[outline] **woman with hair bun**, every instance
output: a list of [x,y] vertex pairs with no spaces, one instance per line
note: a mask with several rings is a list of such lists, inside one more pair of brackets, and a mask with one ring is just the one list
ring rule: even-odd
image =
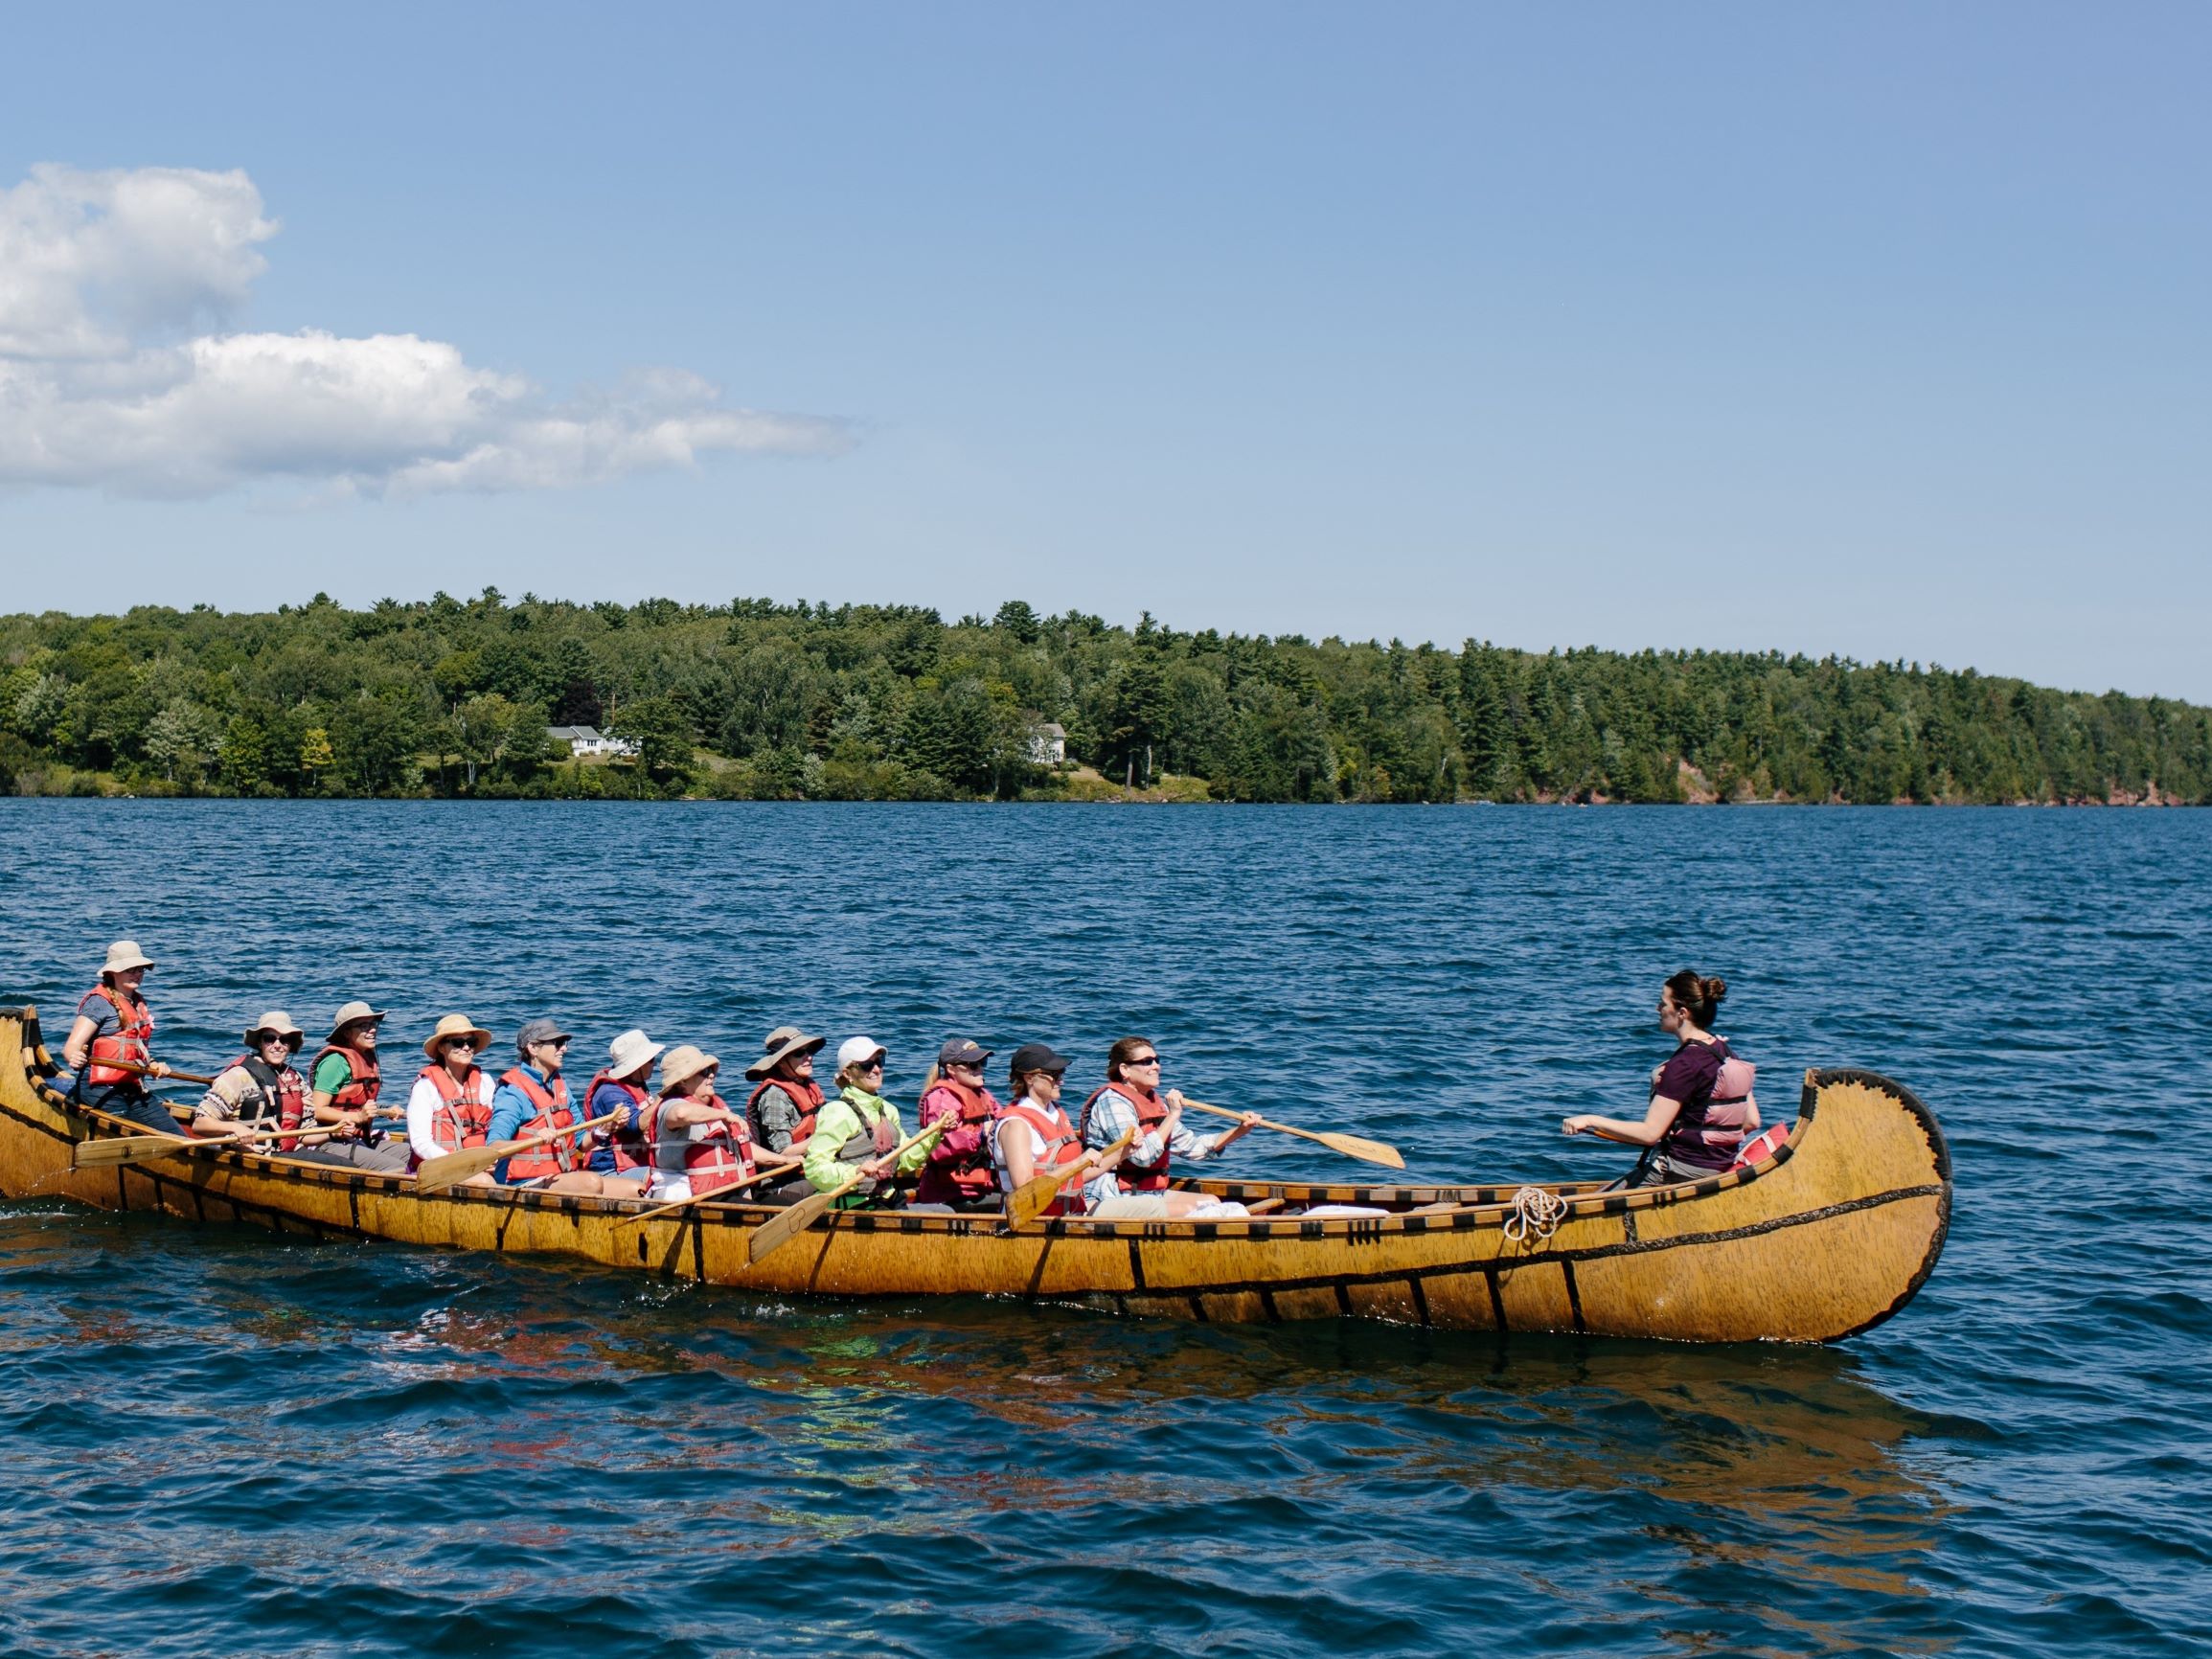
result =
[[1562,1121],[1565,1135],[1587,1133],[1646,1148],[1622,1186],[1635,1188],[1694,1182],[1729,1170],[1745,1134],[1758,1128],[1757,1108],[1750,1099],[1750,1067],[1734,1057],[1725,1042],[1709,1030],[1727,989],[1724,981],[1683,969],[1664,982],[1658,1003],[1660,1028],[1677,1039],[1676,1052],[1654,1073],[1648,1110],[1640,1121],[1582,1114]]

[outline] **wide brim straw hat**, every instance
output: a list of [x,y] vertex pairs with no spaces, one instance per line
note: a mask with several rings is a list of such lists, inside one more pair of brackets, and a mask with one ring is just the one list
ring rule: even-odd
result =
[[245,1030],[242,1039],[250,1049],[261,1034],[272,1032],[290,1039],[295,1047],[304,1043],[304,1031],[284,1011],[272,1011],[262,1014],[258,1022]]
[[812,1054],[826,1045],[826,1037],[805,1034],[798,1027],[779,1027],[764,1040],[764,1055],[745,1068],[745,1076],[756,1080],[764,1077],[786,1058],[798,1053]]
[[719,1059],[693,1045],[683,1044],[666,1052],[661,1063],[660,1093],[664,1095],[705,1071],[720,1067]]
[[443,1045],[453,1038],[468,1036],[479,1053],[489,1050],[494,1039],[490,1032],[473,1023],[467,1015],[455,1013],[443,1017],[422,1046],[426,1056],[434,1060],[441,1058]]
[[334,1038],[350,1025],[364,1021],[380,1022],[386,1017],[385,1012],[375,1009],[367,1001],[350,1001],[340,1007],[334,1015],[330,1037]]
[[155,966],[153,959],[146,955],[134,941],[121,940],[110,943],[101,973],[104,976]]
[[666,1045],[653,1042],[642,1030],[634,1029],[620,1034],[609,1045],[608,1076],[615,1078],[626,1078],[650,1064],[664,1052]]

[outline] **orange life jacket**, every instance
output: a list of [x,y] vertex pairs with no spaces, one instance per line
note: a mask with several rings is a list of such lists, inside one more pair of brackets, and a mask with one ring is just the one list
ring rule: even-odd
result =
[[[947,1152],[942,1139],[932,1148],[928,1161],[923,1167],[915,1196],[920,1203],[942,1203],[981,1198],[997,1190],[997,1180],[987,1131],[978,1133],[975,1147]],[[973,1089],[946,1074],[926,1091],[918,1109],[919,1128],[956,1116],[961,1125],[982,1129],[998,1115],[999,1105],[987,1089]],[[948,1091],[956,1103],[955,1111],[930,1112],[930,1102]]]
[[146,1002],[119,985],[102,984],[81,997],[77,1011],[83,1015],[87,1004],[96,998],[107,1001],[119,1019],[119,1029],[111,1034],[95,1037],[89,1046],[84,1082],[94,1087],[109,1087],[123,1082],[143,1088],[143,1079],[135,1073],[119,1069],[118,1063],[143,1067],[151,1061],[148,1044],[155,1026]]
[[[747,1123],[722,1120],[706,1126],[703,1134],[686,1140],[684,1154],[685,1173],[695,1194],[755,1173],[754,1140]],[[700,1097],[663,1097],[657,1105],[664,1110],[673,1099],[688,1099],[706,1107],[723,1107],[725,1102],[712,1092]],[[689,1127],[680,1132],[691,1138],[693,1130]]]
[[801,1111],[800,1120],[791,1136],[791,1147],[801,1148],[814,1134],[819,1111],[827,1097],[818,1083],[781,1077],[770,1077],[760,1083],[748,1098],[745,1114],[752,1138],[763,1145],[767,1145],[767,1136],[758,1109],[763,1097],[770,1087],[782,1089]]
[[[1158,1096],[1126,1079],[1102,1086],[1085,1102],[1079,1121],[1079,1133],[1087,1144],[1091,1112],[1098,1099],[1109,1092],[1117,1094],[1134,1110],[1139,1125],[1138,1140],[1154,1132],[1165,1120],[1168,1108]],[[1162,1191],[1169,1188],[1171,1154],[1164,1141],[1156,1165],[1134,1165],[1126,1154],[1114,1171],[1123,1193]]]
[[[611,1153],[616,1173],[650,1167],[652,1160],[650,1142],[641,1120],[637,1127],[619,1123],[592,1132],[591,1141],[596,1145],[605,1147]],[[582,1096],[586,1117],[602,1115],[591,1110],[591,1104],[602,1084],[610,1084],[629,1098],[633,1107],[644,1107],[649,1100],[649,1091],[645,1086],[626,1081],[602,1071],[594,1075]]]
[[[1083,1158],[1082,1138],[1061,1109],[1057,1106],[1048,1114],[1025,1097],[1000,1110],[1001,1133],[1006,1120],[1015,1119],[1031,1126],[1045,1143],[1045,1152],[1032,1174],[1040,1177],[1055,1169],[1075,1165]],[[1047,1216],[1083,1214],[1085,1206],[1080,1188],[1072,1193],[1062,1193],[1040,1214]]]
[[[500,1085],[516,1087],[536,1107],[535,1116],[518,1125],[517,1138],[571,1128],[584,1120],[571,1102],[564,1078],[555,1078],[550,1091],[526,1069],[516,1065],[499,1079]],[[505,1179],[509,1184],[561,1174],[581,1167],[581,1157],[573,1136],[516,1152],[508,1159]]]
[[349,1080],[331,1095],[331,1103],[344,1109],[357,1110],[375,1103],[380,1092],[380,1070],[374,1053],[341,1045],[326,1044],[315,1056],[308,1068],[309,1079],[325,1057],[335,1055],[345,1057],[349,1067]]
[[447,1153],[487,1145],[492,1110],[490,1081],[481,1068],[471,1065],[466,1082],[456,1081],[445,1065],[437,1063],[424,1067],[417,1079],[429,1081],[441,1099],[432,1120],[431,1138]]

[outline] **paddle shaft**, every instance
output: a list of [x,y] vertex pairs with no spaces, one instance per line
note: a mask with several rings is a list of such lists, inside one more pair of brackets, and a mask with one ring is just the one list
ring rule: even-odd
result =
[[[151,1134],[99,1138],[80,1143],[72,1160],[80,1168],[130,1164],[201,1148],[219,1149],[250,1148],[275,1139],[321,1137],[352,1132],[346,1125],[311,1125],[292,1127],[253,1128],[245,1135],[226,1134],[206,1136]],[[370,1121],[393,1121],[403,1114],[381,1114]]]
[[1084,1177],[1100,1169],[1133,1143],[1137,1130],[1131,1128],[1099,1153],[1099,1161],[1087,1170],[1080,1163],[1034,1176],[1009,1195],[1006,1206],[1007,1221],[1010,1228],[1018,1228],[1025,1225],[1052,1203],[1068,1182]]
[[793,1159],[759,1168],[755,1173],[662,1205],[650,1210],[621,1218],[614,1225],[619,1228],[659,1216],[718,1196],[752,1186],[772,1175],[782,1174],[802,1165],[802,1160]]
[[210,1086],[216,1079],[212,1077],[173,1071],[157,1074],[149,1068],[124,1061],[103,1061],[100,1063],[116,1070],[159,1080],[172,1080]]
[[436,1190],[489,1169],[514,1154],[587,1132],[609,1124],[626,1115],[627,1108],[620,1108],[602,1117],[559,1129],[482,1148],[464,1148],[424,1162],[417,1171],[418,1191]]
[[[855,1174],[832,1190],[817,1193],[798,1201],[756,1230],[748,1243],[748,1265],[757,1264],[809,1227],[837,1200],[851,1193],[867,1177]],[[948,1115],[898,1144],[893,1149],[877,1157],[891,1159],[895,1168],[897,1159],[914,1147],[950,1127],[955,1120]]]
[[[1386,1144],[1339,1132],[1316,1132],[1299,1128],[1263,1118],[1256,1118],[1255,1126],[1265,1128],[1315,1142],[1342,1154],[1363,1161],[1402,1169],[1404,1161],[1397,1148]],[[1241,1120],[1245,1114],[1186,1098],[1184,1105],[1220,1117]]]

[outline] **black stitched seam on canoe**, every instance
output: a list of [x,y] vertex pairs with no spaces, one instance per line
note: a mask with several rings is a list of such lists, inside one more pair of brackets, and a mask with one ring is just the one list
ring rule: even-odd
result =
[[694,1209],[691,1228],[695,1264],[695,1276],[702,1284],[705,1281],[703,1254],[703,1220]]
[[1624,1235],[1627,1241],[1633,1243],[1638,1242],[1638,1236],[1635,1211],[1626,1208],[1625,1203],[1621,1214]]
[[1201,1295],[1193,1292],[1188,1298],[1194,1321],[1200,1323],[1207,1323],[1208,1319]]
[[1424,1285],[1418,1274],[1407,1276],[1407,1282],[1419,1323],[1425,1328],[1431,1323]]
[[1585,1331],[1586,1328],[1574,1268],[1573,1260],[1562,1260],[1562,1264],[1574,1328],[1578,1333]]
[[1272,1290],[1263,1287],[1257,1292],[1266,1322],[1277,1324],[1282,1323],[1282,1317],[1277,1307]]
[[1845,1338],[1857,1335],[1882,1323],[1899,1311],[1912,1300],[1931,1274],[1942,1252],[1947,1237],[1951,1205],[1951,1190],[1947,1182],[1939,1201],[1937,1225],[1922,1262],[1905,1287],[1890,1305],[1866,1322],[1844,1333]]
[[350,1185],[348,1189],[349,1215],[352,1225],[357,1231],[361,1226],[358,1201],[360,1189],[357,1185]]
[[1509,1328],[1503,1304],[1498,1271],[1494,1264],[1485,1264],[1479,1269],[1485,1279],[1494,1318],[1494,1326],[1496,1331],[1503,1335]]
[[1335,1298],[1340,1313],[1348,1316],[1354,1311],[1347,1284],[1339,1280],[1333,1284]]
[[1130,1274],[1133,1287],[1140,1292],[1146,1289],[1139,1239],[1132,1236],[1128,1240]]
[[1545,1262],[1596,1261],[1744,1239],[1914,1198],[1949,1194],[1944,1185],[1901,1189],[1735,1228],[1632,1242],[1533,1253],[1506,1263],[1495,1261],[1444,1262],[1412,1269],[1397,1267],[1367,1272],[1351,1271],[1296,1278],[1213,1282],[1191,1287],[1160,1287],[1160,1294],[1191,1293],[1226,1294],[1255,1291],[1264,1284],[1277,1292],[1336,1288],[1341,1306],[1346,1304],[1345,1285],[1388,1283],[1415,1274],[1425,1279],[1456,1277],[1480,1272],[1493,1280],[1494,1305],[1502,1315],[1502,1305],[1495,1302],[1495,1277],[1501,1269],[1516,1271]]

